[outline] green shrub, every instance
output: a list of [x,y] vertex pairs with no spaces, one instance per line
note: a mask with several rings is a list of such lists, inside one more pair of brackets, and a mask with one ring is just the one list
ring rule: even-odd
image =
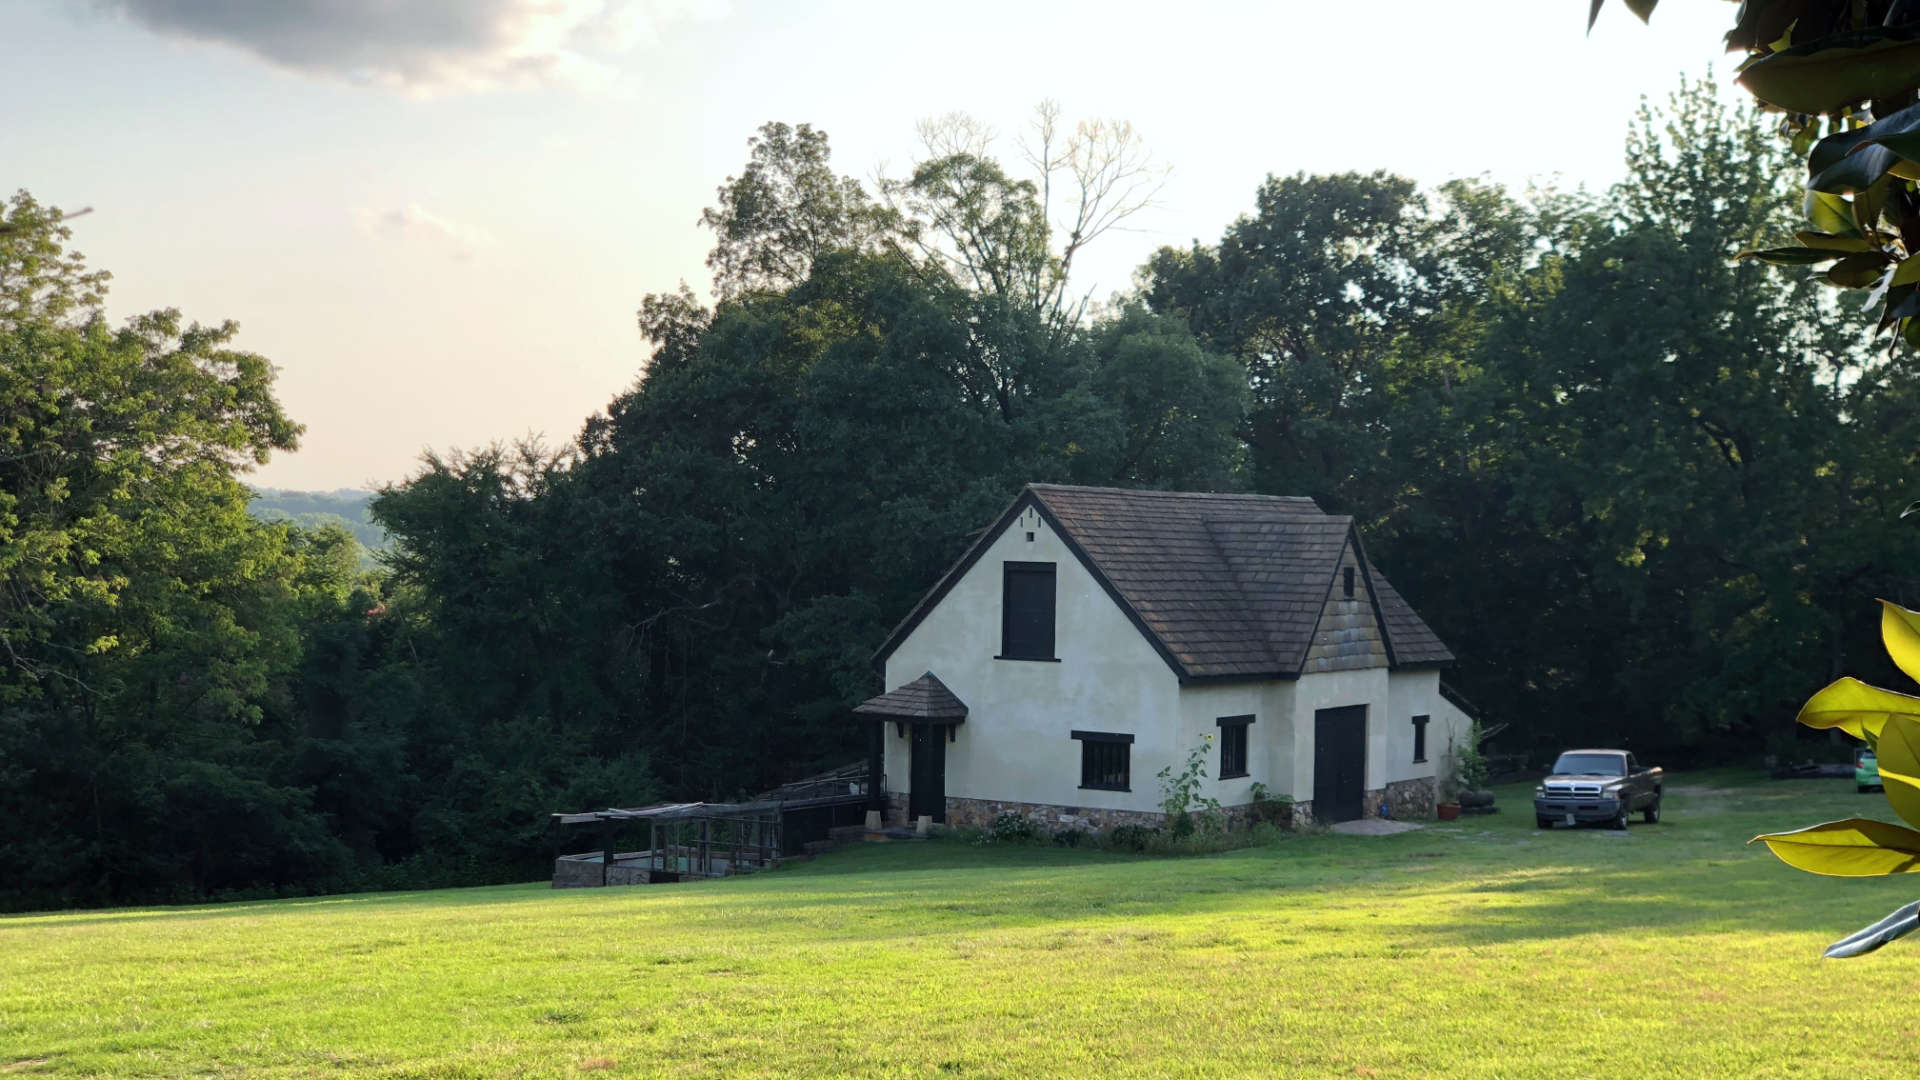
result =
[[1286,831],[1274,823],[1262,820],[1255,823],[1248,834],[1248,840],[1251,846],[1271,846],[1279,843],[1287,837]]
[[1104,839],[1106,846],[1115,850],[1138,852],[1146,852],[1150,843],[1161,834],[1159,829],[1135,825],[1122,825],[1114,828],[1105,834]]
[[1251,788],[1252,799],[1250,814],[1254,825],[1286,826],[1292,824],[1292,808],[1293,800],[1290,795],[1273,796],[1264,783],[1255,782]]
[[1032,822],[1024,816],[1010,812],[998,815],[987,830],[987,841],[995,843],[1007,843],[1018,844],[1031,843],[1038,837],[1038,831]]
[[[1171,766],[1163,767],[1157,774],[1162,790],[1161,807],[1171,825],[1174,837],[1186,837],[1198,830],[1210,834],[1225,832],[1225,818],[1217,799],[1199,796],[1201,782],[1207,778],[1205,765],[1214,737],[1209,733],[1189,754],[1183,769],[1176,774]],[[1196,809],[1201,820],[1195,822]]]

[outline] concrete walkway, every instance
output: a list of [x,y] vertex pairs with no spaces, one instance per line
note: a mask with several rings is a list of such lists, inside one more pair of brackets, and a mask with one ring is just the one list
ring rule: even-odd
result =
[[1371,818],[1373,819],[1360,819],[1337,823],[1330,826],[1330,831],[1340,834],[1370,836],[1391,835],[1421,829],[1422,825],[1416,823],[1385,819]]

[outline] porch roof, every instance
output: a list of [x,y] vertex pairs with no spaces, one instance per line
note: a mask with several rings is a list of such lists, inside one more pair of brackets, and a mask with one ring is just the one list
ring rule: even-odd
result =
[[864,716],[902,722],[953,724],[964,722],[968,709],[932,672],[927,673],[891,691],[869,699],[854,708],[853,713]]

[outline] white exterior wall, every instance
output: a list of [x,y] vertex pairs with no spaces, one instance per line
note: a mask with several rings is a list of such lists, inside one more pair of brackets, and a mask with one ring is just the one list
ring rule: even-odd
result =
[[[1188,752],[1208,735],[1216,736],[1206,761],[1207,780],[1201,786],[1200,795],[1218,800],[1222,806],[1241,806],[1252,801],[1251,785],[1263,782],[1274,796],[1291,793],[1288,786],[1293,752],[1293,729],[1289,713],[1292,685],[1282,679],[1214,684],[1190,685],[1180,688],[1180,728],[1172,759],[1154,763],[1144,774],[1158,793],[1158,783],[1154,776],[1164,764],[1173,764],[1177,773],[1185,764]],[[1219,718],[1251,714],[1256,718],[1248,730],[1247,776],[1227,780],[1220,779]],[[1135,788],[1140,786],[1143,760],[1137,757],[1134,764]]]
[[[1179,682],[1170,667],[1040,515],[1029,508],[1003,532],[887,658],[884,679],[889,691],[930,670],[970,709],[945,752],[945,794],[950,797],[1157,812],[1160,795],[1155,773],[1191,745]],[[995,660],[1001,646],[1003,563],[1010,561],[1055,564],[1055,648],[1058,662]],[[1069,734],[1075,729],[1134,734],[1130,760],[1131,792],[1080,789],[1081,744]],[[889,792],[905,792],[909,782],[910,742],[891,723],[885,727],[885,770]]]
[[[1391,733],[1390,750],[1403,773],[1394,775],[1394,780],[1429,776],[1445,780],[1451,747],[1466,740],[1470,727],[1470,719],[1439,692],[1440,672],[1436,669],[1415,669],[1390,675],[1391,708],[1400,721],[1398,730]],[[1412,733],[1411,716],[1427,714],[1430,718],[1427,730],[1427,761],[1422,764],[1412,764]]]

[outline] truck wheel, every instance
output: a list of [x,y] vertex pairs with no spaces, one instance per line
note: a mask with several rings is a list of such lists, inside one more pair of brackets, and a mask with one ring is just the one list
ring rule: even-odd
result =
[[1658,799],[1643,810],[1643,819],[1646,824],[1657,824],[1660,819],[1660,803]]
[[1616,830],[1627,830],[1629,822],[1629,812],[1624,801],[1620,806],[1615,817],[1611,823],[1611,827]]
[[1540,829],[1550,830],[1553,826],[1553,822],[1552,818],[1543,816],[1536,816],[1537,826]]

